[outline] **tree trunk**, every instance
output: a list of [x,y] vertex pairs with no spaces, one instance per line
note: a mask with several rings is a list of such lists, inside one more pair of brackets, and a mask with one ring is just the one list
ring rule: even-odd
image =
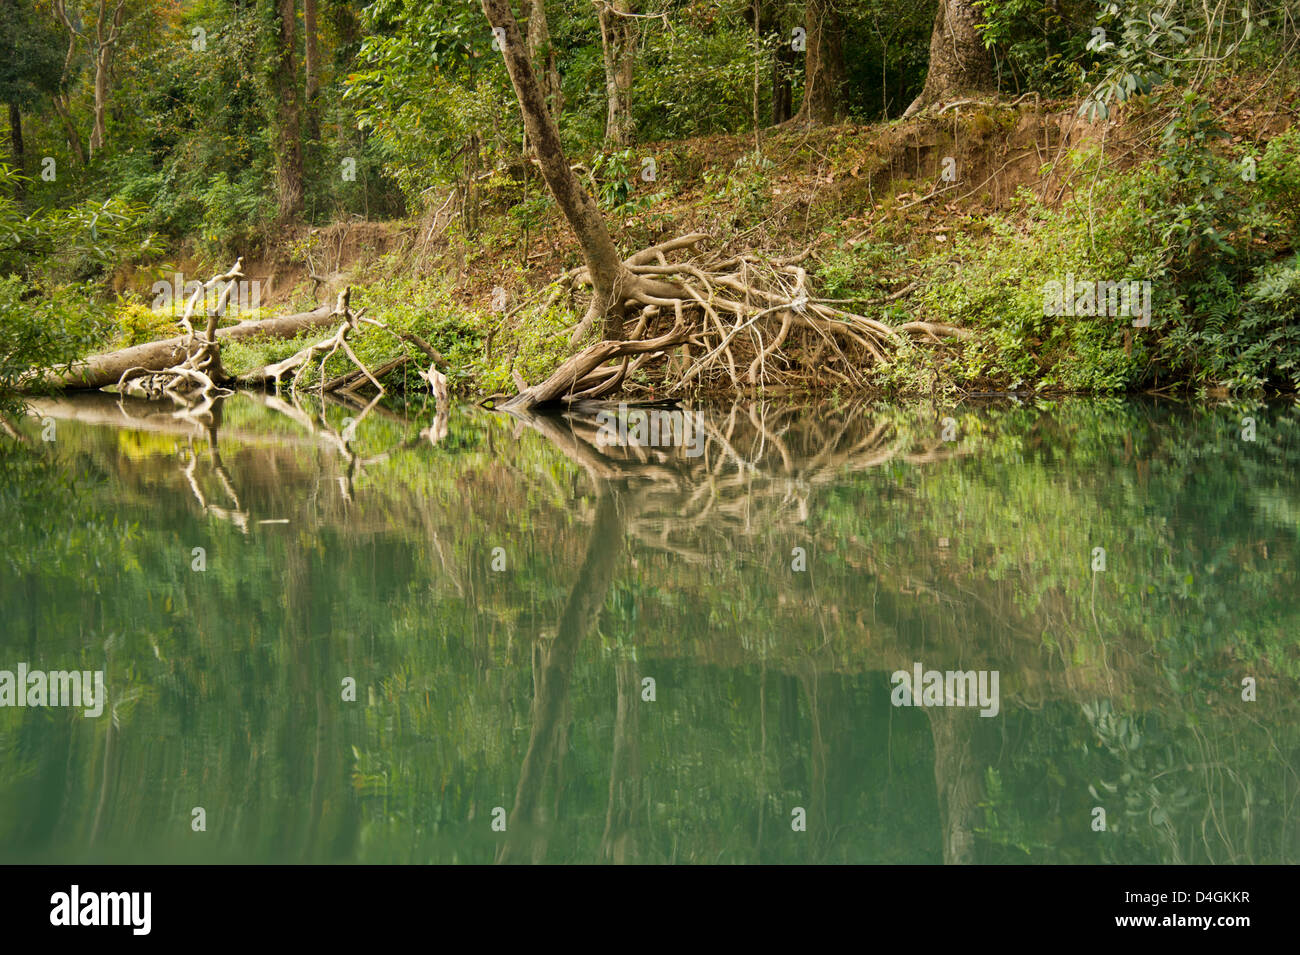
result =
[[630,99],[633,79],[637,36],[636,19],[622,14],[630,13],[628,0],[598,0],[597,10],[601,34],[606,86],[607,114],[605,140],[608,145],[627,146],[633,142],[634,128]]
[[591,278],[594,292],[589,314],[603,318],[605,338],[621,339],[623,335],[623,294],[629,278],[598,207],[571,169],[564,153],[555,121],[547,110],[543,94],[534,74],[516,22],[508,0],[481,0],[490,26],[503,31],[502,53],[519,102],[528,140],[533,144],[544,179],[580,244]]
[[[21,111],[16,104],[10,103],[8,107],[11,155],[16,169],[20,176],[24,171],[25,166]],[[25,193],[22,177],[14,180],[14,202],[21,202]]]
[[308,140],[315,141],[319,139],[319,119],[316,101],[319,88],[319,60],[317,18],[317,0],[303,0],[303,20],[305,39],[304,49],[305,107],[305,117]]
[[555,52],[552,46],[544,0],[525,0],[524,7],[527,20],[527,47],[534,69],[538,74],[538,79],[548,110],[553,118],[559,117],[563,106],[563,99]]
[[106,135],[105,115],[107,102],[107,72],[101,57],[97,56],[94,80],[94,98],[92,130],[88,145],[91,159],[102,148]]
[[303,207],[303,170],[301,136],[302,94],[297,81],[296,50],[296,0],[278,0],[278,34],[275,38],[276,53],[272,71],[272,85],[276,100],[277,121],[276,166],[278,219],[283,223],[297,218]]
[[86,162],[86,156],[81,137],[72,116],[70,95],[68,89],[72,76],[72,68],[80,35],[68,16],[63,0],[54,0],[54,9],[57,17],[63,24],[69,35],[69,40],[58,90],[53,99],[54,108],[64,127],[68,146],[78,164],[84,166]]
[[909,116],[924,107],[952,97],[953,93],[989,91],[995,87],[991,57],[976,27],[981,21],[981,14],[975,9],[974,0],[939,0],[931,38],[929,68],[922,92],[905,111],[904,116]]
[[842,46],[843,22],[834,0],[808,0],[805,11],[806,21],[805,86],[803,101],[797,118],[808,123],[834,123],[847,115],[844,94],[845,72]]
[[[792,77],[796,72],[798,55],[792,46],[791,36],[779,33],[772,63],[771,78],[772,87],[771,118],[773,125],[778,125],[791,119],[793,115],[793,98]],[[765,34],[780,30],[780,19],[771,19],[763,27]],[[773,11],[767,8],[766,12],[769,17],[773,17]]]
[[94,84],[93,128],[89,143],[89,153],[92,159],[96,152],[102,149],[106,140],[106,118],[109,94],[109,79],[111,72],[113,52],[119,36],[124,17],[125,0],[119,0],[113,12],[111,26],[107,24],[107,0],[100,0],[96,23],[94,61],[95,65]]
[[68,148],[79,165],[85,166],[86,160],[85,148],[71,113],[70,97],[65,93],[60,93],[55,95],[53,99],[54,108],[63,125]]

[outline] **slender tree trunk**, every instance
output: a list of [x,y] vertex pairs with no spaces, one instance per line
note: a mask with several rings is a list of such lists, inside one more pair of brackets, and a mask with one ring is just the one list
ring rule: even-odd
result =
[[106,135],[105,113],[107,100],[107,76],[101,58],[97,57],[94,85],[93,125],[89,142],[89,154],[92,158],[102,148]]
[[509,0],[480,0],[491,27],[504,31],[503,57],[519,102],[528,139],[536,150],[543,177],[580,244],[592,281],[594,293],[589,315],[604,318],[605,338],[621,339],[623,335],[623,294],[629,277],[595,201],[585,190],[572,170],[564,153],[555,121],[547,110],[543,94],[534,74]]
[[755,155],[757,158],[761,153],[761,128],[760,105],[761,83],[761,43],[762,31],[760,19],[761,15],[761,0],[753,0],[752,12],[755,35],[754,40],[754,63],[752,93],[752,116],[754,127]]
[[[21,111],[15,103],[9,103],[8,108],[11,154],[15,168],[21,175],[24,171],[25,166]],[[21,202],[24,197],[25,192],[23,180],[19,178],[14,181],[14,193],[13,197],[16,202]]]
[[922,92],[904,112],[905,117],[924,107],[952,97],[953,93],[989,91],[996,87],[991,57],[976,27],[983,19],[975,7],[975,0],[939,0],[931,37],[929,67]]
[[278,18],[272,81],[276,102],[277,125],[276,166],[278,218],[282,222],[293,220],[301,214],[303,203],[303,169],[301,135],[302,95],[297,78],[296,49],[296,0],[277,0]]
[[552,46],[544,0],[525,0],[525,15],[527,19],[527,49],[549,112],[553,118],[559,118],[563,105],[563,99],[555,52]]
[[58,91],[53,98],[53,106],[63,125],[69,149],[79,165],[85,166],[86,155],[82,140],[72,115],[70,97],[68,90],[72,77],[72,68],[80,34],[73,25],[66,11],[64,0],[54,0],[54,8],[56,15],[68,32],[69,40]]
[[781,32],[781,22],[777,11],[765,3],[764,8],[764,18],[761,22],[764,34],[775,33],[777,41],[771,67],[772,100],[771,105],[771,120],[774,126],[792,119],[793,114],[793,92],[792,79],[797,68],[798,53],[793,49],[791,36]]
[[607,113],[605,140],[609,145],[626,146],[633,142],[635,132],[630,100],[634,71],[637,36],[636,19],[623,15],[631,12],[628,0],[598,0],[597,9],[601,33],[606,85]]
[[305,110],[306,135],[308,140],[316,142],[319,138],[319,118],[316,100],[319,89],[319,60],[317,18],[317,0],[303,0],[303,21],[305,40],[304,48]]
[[889,44],[892,39],[892,32],[887,34],[882,30],[878,21],[873,24],[873,29],[879,40],[881,48],[881,120],[888,119],[890,97],[888,93],[888,54]]
[[835,0],[807,0],[806,9],[805,91],[798,118],[805,122],[816,123],[833,123],[844,117],[847,111],[844,96],[845,70],[842,46],[843,22]]
[[92,159],[96,152],[102,150],[106,140],[106,118],[109,96],[109,86],[114,48],[119,37],[125,10],[125,0],[119,0],[112,14],[111,25],[108,23],[107,0],[100,0],[96,23],[94,61],[95,65],[94,86],[93,126],[89,144],[89,153]]
[[79,165],[85,166],[87,159],[84,145],[72,115],[70,101],[70,97],[64,93],[54,95],[53,104],[56,112],[64,128],[65,136],[69,150]]

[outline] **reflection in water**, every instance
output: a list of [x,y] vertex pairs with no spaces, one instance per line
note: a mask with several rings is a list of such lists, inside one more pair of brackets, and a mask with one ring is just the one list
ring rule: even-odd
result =
[[622,551],[623,535],[616,490],[604,484],[599,487],[596,515],[587,552],[559,622],[555,637],[546,649],[534,693],[531,716],[531,732],[520,773],[508,832],[497,861],[503,862],[526,861],[521,847],[531,840],[534,844],[531,861],[540,862],[545,858],[544,820],[542,806],[544,784],[555,763],[556,751],[563,736],[564,715],[568,707],[570,682],[580,642],[593,628],[608,593],[613,573]]
[[[59,425],[49,454],[0,457],[0,616],[5,622],[0,668],[105,669],[110,703],[98,721],[53,708],[0,708],[0,855],[9,860],[615,862],[1287,862],[1296,860],[1300,590],[1300,413],[1256,408],[1259,440],[1244,443],[1230,412],[1182,412],[1136,402],[949,410],[747,404],[702,410],[703,447],[608,445],[593,407],[556,417],[441,410],[429,425],[374,404],[337,406],[237,394],[200,423],[145,402],[99,395],[41,406]],[[925,668],[1000,673],[1001,707],[992,719],[969,707],[891,705],[891,672]]]

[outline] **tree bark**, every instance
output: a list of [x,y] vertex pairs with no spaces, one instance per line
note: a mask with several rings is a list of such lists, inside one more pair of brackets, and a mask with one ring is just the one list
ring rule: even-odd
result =
[[72,67],[80,34],[73,25],[66,11],[64,0],[54,0],[54,8],[56,15],[70,35],[58,91],[53,98],[54,108],[64,127],[68,146],[78,164],[84,166],[86,162],[85,148],[71,112],[71,100],[68,88],[72,78]]
[[982,21],[981,14],[975,9],[974,0],[939,0],[931,37],[929,66],[923,90],[903,114],[907,117],[924,107],[952,97],[953,93],[990,91],[995,87],[992,59],[976,27]]
[[524,7],[527,23],[527,47],[531,61],[538,74],[538,79],[548,110],[553,118],[559,117],[563,106],[563,99],[555,52],[552,46],[544,0],[525,0]]
[[275,56],[271,79],[276,102],[278,133],[276,147],[276,179],[278,218],[283,223],[298,218],[303,206],[303,167],[301,137],[302,93],[297,81],[296,48],[296,0],[277,0],[278,17]]
[[771,65],[772,96],[771,101],[771,121],[773,125],[780,125],[793,117],[793,96],[792,77],[796,73],[798,56],[793,48],[790,36],[779,32],[782,27],[778,8],[774,9],[771,4],[763,3],[760,21],[760,27],[764,35],[777,33],[777,41]]
[[119,0],[113,12],[111,26],[108,22],[107,0],[99,0],[95,31],[95,52],[93,125],[89,145],[89,153],[92,159],[96,152],[102,150],[106,140],[106,117],[109,94],[108,87],[114,49],[119,37],[125,10],[125,0]]
[[482,0],[483,9],[491,27],[503,31],[502,51],[510,78],[519,102],[528,139],[536,150],[543,177],[563,214],[578,239],[591,277],[594,294],[589,313],[603,318],[605,338],[621,339],[623,335],[623,294],[629,278],[598,207],[571,169],[564,153],[555,121],[548,111],[508,0]]
[[630,99],[633,79],[637,38],[636,19],[625,15],[631,12],[628,0],[597,0],[598,20],[601,32],[606,87],[607,113],[605,140],[608,145],[627,146],[633,142],[635,131]]
[[805,10],[806,24],[805,91],[797,119],[811,123],[833,123],[843,118],[847,113],[844,95],[845,69],[842,46],[843,22],[835,0],[808,0]]

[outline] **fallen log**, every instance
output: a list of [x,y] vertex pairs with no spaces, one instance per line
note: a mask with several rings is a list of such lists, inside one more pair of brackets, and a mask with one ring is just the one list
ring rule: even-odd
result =
[[[63,372],[48,369],[37,373],[23,385],[25,390],[34,390],[37,386],[68,390],[94,390],[117,384],[128,370],[161,371],[183,363],[196,346],[193,336],[179,335],[172,338],[143,344],[87,358]],[[326,304],[314,310],[258,321],[245,321],[216,331],[217,340],[239,340],[261,336],[289,339],[301,333],[332,324],[335,320],[334,305]]]

